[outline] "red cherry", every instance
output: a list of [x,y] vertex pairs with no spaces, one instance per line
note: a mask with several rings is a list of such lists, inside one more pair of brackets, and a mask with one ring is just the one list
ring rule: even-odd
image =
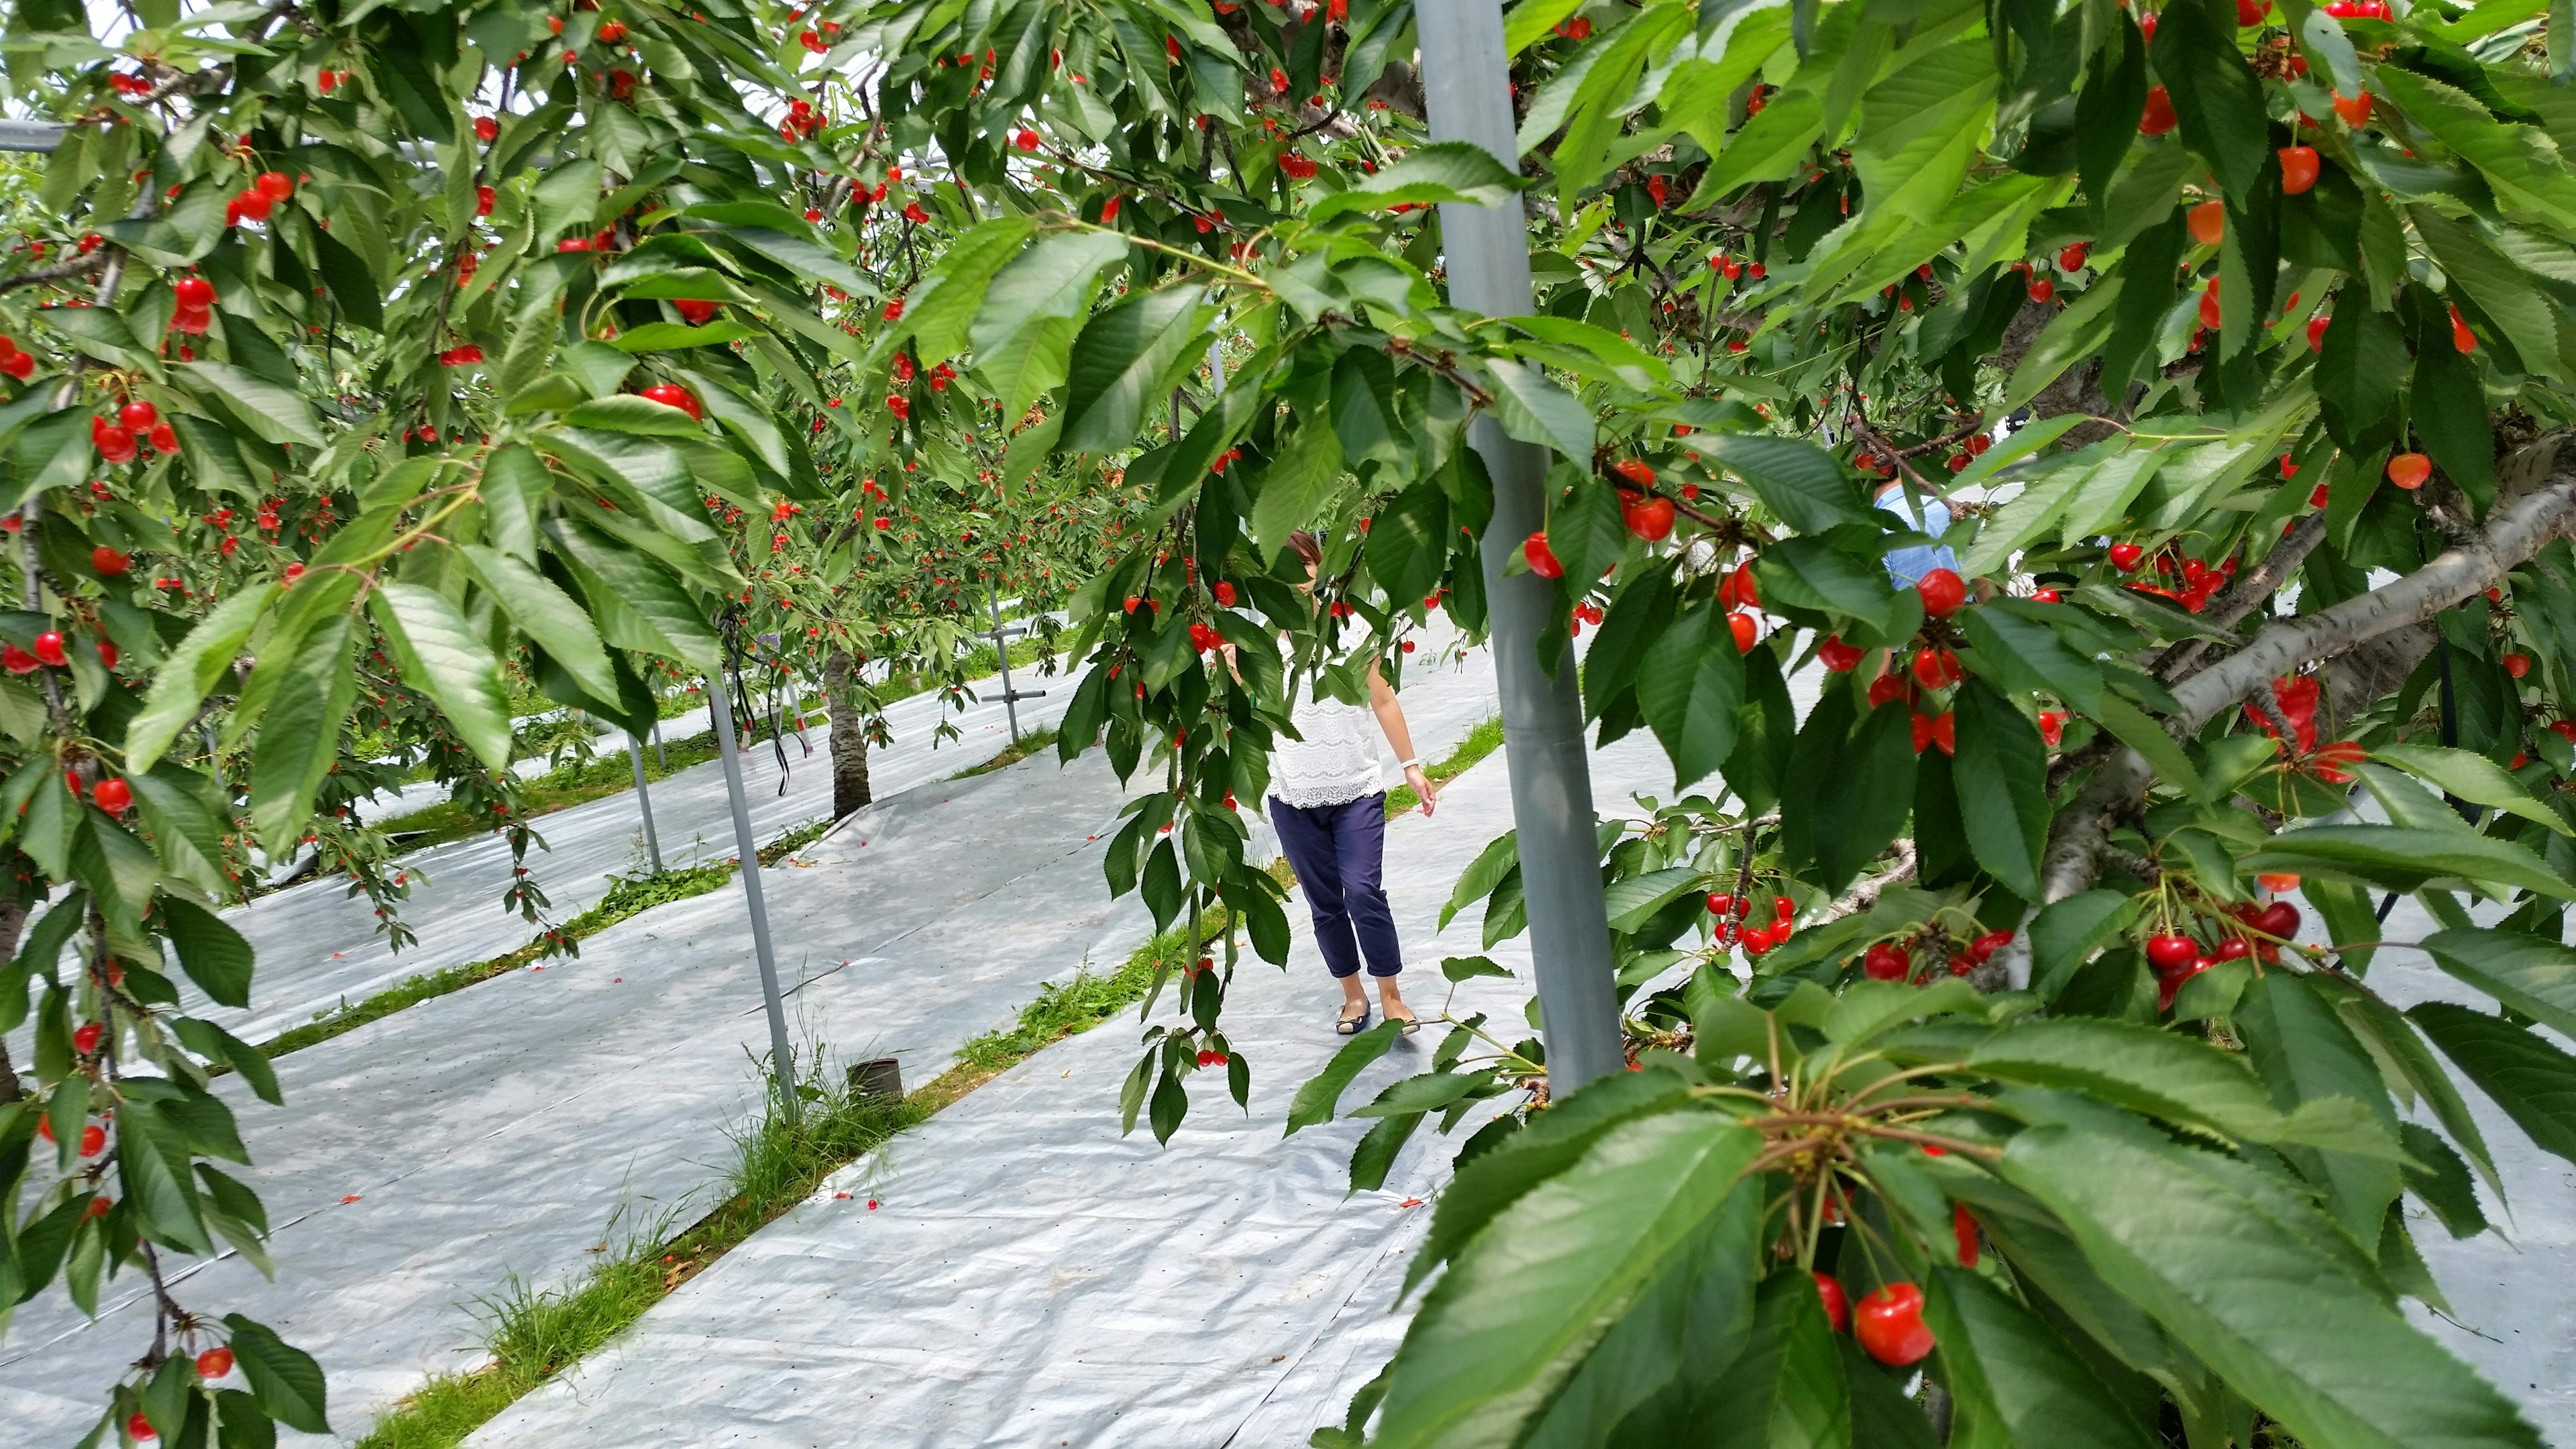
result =
[[1959,1262],[1962,1267],[1975,1268],[1979,1258],[1979,1238],[1977,1224],[1964,1203],[1954,1203],[1953,1227]]
[[2511,677],[2518,679],[2526,677],[2531,669],[2532,659],[2526,654],[2517,652],[2504,655],[2500,662]]
[[2252,943],[2243,937],[2230,937],[2221,942],[2212,954],[2215,960],[2224,961],[2240,959],[2251,955],[2253,950]]
[[2057,256],[2057,264],[2061,272],[2069,274],[2082,270],[2087,263],[2089,255],[2089,243],[2075,243],[2061,250]]
[[1863,954],[1863,970],[1868,979],[1888,981],[1905,979],[1910,973],[1911,965],[1910,955],[1902,947],[1890,942],[1880,942],[1869,947]]
[[1707,907],[1710,913],[1723,916],[1729,912],[1733,903],[1733,896],[1728,893],[1712,893],[1707,898]]
[[232,1371],[234,1360],[233,1352],[228,1347],[218,1347],[199,1353],[194,1364],[201,1379],[212,1380],[224,1378]]
[[36,657],[12,644],[0,645],[0,667],[14,674],[28,674],[42,666]]
[[1757,957],[1767,953],[1774,943],[1773,933],[1768,929],[1757,926],[1749,926],[1742,929],[1740,939],[1743,948],[1748,956]]
[[2028,298],[2033,303],[2043,304],[2051,302],[2055,295],[2055,281],[2043,277],[2032,282],[2027,289]]
[[1932,618],[1946,617],[1957,610],[1966,601],[1966,587],[1957,573],[1947,568],[1935,568],[1924,574],[1917,584],[1925,613]]
[[126,1432],[129,1437],[137,1441],[147,1441],[157,1438],[157,1432],[145,1414],[138,1412],[131,1415],[126,1425]]
[[95,1124],[84,1127],[80,1142],[79,1155],[85,1158],[97,1156],[104,1148],[106,1138],[104,1128]]
[[1855,1335],[1863,1349],[1878,1361],[1897,1367],[1916,1363],[1931,1353],[1935,1345],[1934,1337],[1922,1320],[1924,1298],[1921,1289],[1911,1282],[1891,1283],[1864,1297],[1856,1307]]
[[1658,541],[1670,536],[1675,520],[1675,504],[1668,498],[1653,496],[1632,507],[1624,507],[1622,511],[1624,523],[1631,533],[1649,542]]
[[1785,895],[1775,895],[1773,902],[1775,917],[1781,920],[1788,920],[1793,918],[1797,910],[1792,899]]
[[132,432],[147,432],[158,420],[157,408],[150,402],[137,399],[125,403],[118,411],[118,418],[121,424]]
[[1523,554],[1531,573],[1543,578],[1556,579],[1563,577],[1563,566],[1553,553],[1544,530],[1531,534],[1524,543]]
[[2120,572],[2134,572],[2144,557],[2145,551],[2142,546],[2132,543],[2117,543],[2110,546],[2108,552],[2110,561]]
[[104,1030],[99,1023],[91,1022],[76,1028],[72,1038],[76,1051],[84,1056],[97,1052]]
[[97,782],[92,791],[92,797],[95,805],[113,815],[121,814],[131,806],[133,798],[131,787],[125,780],[117,778],[105,778]]
[[478,140],[488,143],[497,138],[499,127],[494,117],[484,116],[475,118],[473,125],[473,131]]
[[38,634],[33,641],[34,655],[39,662],[49,667],[62,667],[68,664],[64,636],[58,631],[48,630]]
[[130,566],[130,555],[102,543],[94,548],[91,557],[94,572],[103,577],[118,577],[126,573]]
[[672,304],[691,325],[703,325],[716,314],[720,307],[719,302],[697,299],[678,299]]
[[2055,747],[2061,742],[2067,717],[2062,711],[2040,711],[2038,718],[2038,725],[2046,746]]
[[1818,657],[1830,672],[1848,672],[1856,667],[1866,653],[1858,647],[1844,643],[1838,635],[1829,637],[1817,648]]
[[2155,86],[2148,92],[2139,126],[2140,134],[2161,135],[2174,129],[2177,119],[2169,96],[2165,87]]
[[2399,489],[2411,491],[2420,488],[2429,477],[2433,464],[2427,455],[2418,452],[2405,452],[2394,455],[2386,465],[2385,477]]
[[2057,590],[2049,588],[2041,588],[2035,590],[2031,596],[2033,602],[2052,604],[2060,602],[2060,595]]
[[1740,654],[1748,652],[1755,646],[1758,636],[1758,626],[1753,616],[1749,613],[1740,610],[1729,614],[1728,623]]
[[2347,126],[2357,129],[2366,124],[2370,118],[2373,106],[2373,98],[2367,91],[2353,97],[2335,96],[2332,106],[2337,115]]
[[697,398],[686,389],[675,384],[661,383],[642,389],[640,396],[686,413],[694,420],[703,420],[702,408]]
[[1919,651],[1912,660],[1910,670],[1916,680],[1926,689],[1940,689],[1956,684],[1964,677],[1955,655],[1946,649],[1933,648]]
[[1650,488],[1656,481],[1655,471],[1651,465],[1640,459],[1622,459],[1614,465],[1613,471],[1641,488]]
[[2148,937],[2145,950],[2151,966],[2159,976],[2169,975],[2188,966],[2198,954],[2198,945],[2191,937],[2172,934],[2159,934]]
[[2190,207],[2186,214],[2188,230],[2195,242],[2204,245],[2217,245],[2224,235],[2225,219],[2223,203],[2213,200]]
[[217,298],[216,290],[209,281],[201,276],[184,276],[172,284],[173,298],[182,306],[202,308],[211,306]]
[[2449,308],[2452,325],[2455,350],[2462,354],[2474,353],[2477,345],[2475,335],[2465,322],[2455,304]]
[[2290,939],[2301,925],[2301,913],[2295,905],[2287,901],[2275,900],[2247,922],[2266,935],[2284,940]]
[[1810,1271],[1831,1329],[1838,1334],[1845,1330],[1848,1319],[1848,1300],[1844,1290],[1837,1280],[1824,1273]]
[[109,670],[114,670],[120,657],[120,653],[112,641],[102,638],[95,644],[102,665]]
[[2313,188],[2320,176],[2320,157],[2314,147],[2303,145],[2279,148],[2278,155],[2282,172],[2282,190],[2285,195],[2303,194]]
[[2312,351],[2321,352],[2324,345],[2327,330],[2331,319],[2328,315],[2321,314],[2312,318],[2307,325],[2306,332],[2308,343]]
[[1975,961],[1983,963],[2012,940],[2014,933],[2009,930],[1998,930],[1979,936],[1969,945],[1968,951]]

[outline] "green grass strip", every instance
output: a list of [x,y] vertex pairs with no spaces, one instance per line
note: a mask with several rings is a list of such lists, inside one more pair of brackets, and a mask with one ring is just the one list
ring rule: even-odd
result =
[[964,780],[1002,769],[1054,747],[1059,737],[1059,729],[1053,725],[1022,733],[1014,743],[990,759],[978,764],[964,768],[945,778],[950,781]]
[[[957,1064],[897,1102],[860,1096],[819,1069],[800,1085],[802,1124],[789,1127],[772,1101],[760,1125],[737,1134],[725,1201],[709,1215],[673,1233],[670,1221],[653,1225],[575,1284],[544,1291],[514,1279],[482,1302],[490,1362],[467,1372],[438,1376],[378,1419],[359,1449],[450,1449],[525,1395],[616,1336],[677,1287],[811,1195],[827,1177],[1056,1041],[1090,1029],[1149,994],[1158,978],[1179,970],[1197,951],[1178,929],[1153,938],[1106,977],[1082,972],[1063,986],[1045,985],[1011,1028],[980,1036],[959,1051]],[[1222,912],[1202,922],[1204,939],[1218,940],[1226,924]]]
[[[563,952],[550,949],[542,936],[504,955],[409,977],[391,987],[284,1032],[260,1048],[272,1059],[331,1039],[405,1009],[466,988]],[[561,939],[578,942],[653,908],[715,891],[733,879],[739,867],[733,859],[632,877],[611,874],[609,891],[599,902],[556,929]],[[820,818],[792,829],[758,851],[763,865],[773,865],[818,838],[832,822]]]

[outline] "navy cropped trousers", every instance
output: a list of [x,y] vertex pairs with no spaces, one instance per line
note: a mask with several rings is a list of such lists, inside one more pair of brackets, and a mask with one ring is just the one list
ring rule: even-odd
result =
[[1386,795],[1382,791],[1344,804],[1302,808],[1271,799],[1272,819],[1287,858],[1307,896],[1320,950],[1333,977],[1346,978],[1360,971],[1364,956],[1370,976],[1393,977],[1401,971],[1399,940],[1382,882]]

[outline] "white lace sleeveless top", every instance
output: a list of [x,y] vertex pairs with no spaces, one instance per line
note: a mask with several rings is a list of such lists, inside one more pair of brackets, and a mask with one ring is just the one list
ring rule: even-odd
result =
[[1310,680],[1301,686],[1292,710],[1292,721],[1303,740],[1278,739],[1272,754],[1270,796],[1295,808],[1314,808],[1349,803],[1377,793],[1383,788],[1376,742],[1379,731],[1373,712],[1365,706],[1312,698]]

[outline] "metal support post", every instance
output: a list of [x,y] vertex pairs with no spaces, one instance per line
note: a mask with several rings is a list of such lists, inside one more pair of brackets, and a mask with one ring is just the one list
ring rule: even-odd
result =
[[795,1093],[795,1077],[776,964],[763,897],[757,839],[753,833],[732,715],[733,705],[721,670],[706,676],[718,748],[730,804],[740,860],[740,874],[747,903],[771,1038],[782,1114],[792,1126],[801,1119],[801,1105]]
[[668,772],[667,756],[664,748],[658,715],[651,729],[651,737],[655,752],[657,766]]
[[641,745],[630,732],[627,740],[641,813],[643,831],[653,872],[658,875],[664,870],[653,811],[650,799]]
[[1011,744],[1016,745],[1019,735],[1016,716],[1016,702],[1022,699],[1044,698],[1046,690],[1017,690],[1012,687],[1008,662],[1009,640],[1029,632],[1026,625],[1007,625],[1003,624],[997,590],[987,588],[994,628],[989,635],[996,649]]
[[[1491,477],[1496,507],[1484,540],[1483,559],[1520,856],[1551,1090],[1559,1095],[1625,1066],[1576,670],[1567,656],[1550,677],[1537,658],[1540,639],[1571,656],[1564,630],[1548,628],[1551,583],[1533,575],[1504,577],[1506,561],[1545,521],[1546,453],[1539,447],[1509,439],[1490,414],[1473,420],[1468,436]],[[1416,9],[1430,135],[1481,145],[1514,171],[1518,170],[1500,0],[1447,0]],[[1498,209],[1444,202],[1439,209],[1447,277],[1454,304],[1493,316],[1526,315],[1533,310],[1528,234],[1521,203],[1515,196]]]

